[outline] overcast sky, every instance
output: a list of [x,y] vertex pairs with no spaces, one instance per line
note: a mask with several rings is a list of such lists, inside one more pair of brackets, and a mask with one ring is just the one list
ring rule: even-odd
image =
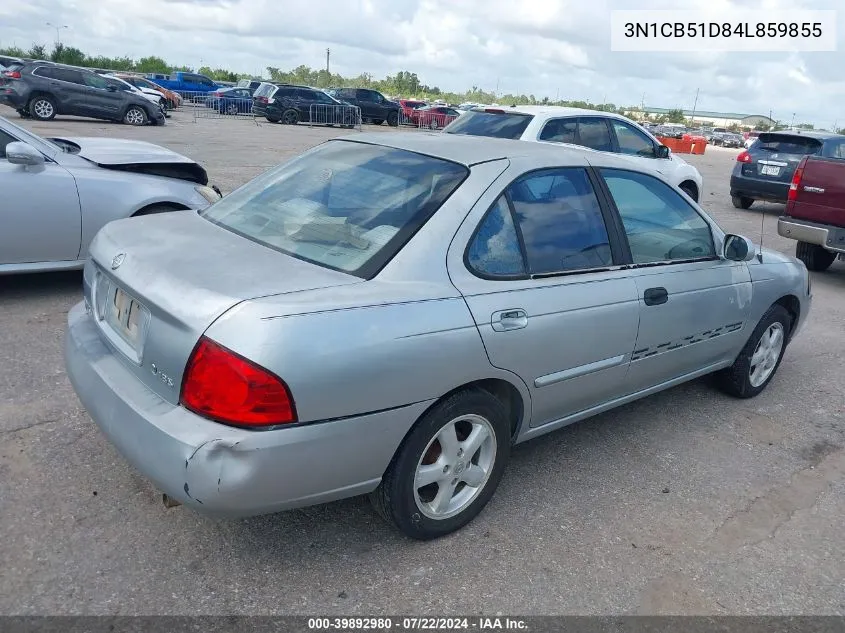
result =
[[[205,65],[252,73],[263,72],[266,65],[288,69],[302,64],[323,68],[326,48],[331,47],[331,71],[353,76],[366,71],[379,78],[403,70],[415,71],[424,83],[459,92],[474,86],[504,92],[631,105],[645,101],[646,106],[692,108],[697,88],[701,88],[697,109],[769,115],[785,121],[812,122],[818,127],[845,126],[845,74],[841,71],[845,60],[845,4],[840,0],[660,0],[27,0],[20,2],[0,2],[0,46],[17,45],[27,48],[34,42],[52,44],[57,34],[45,22],[70,26],[61,30],[61,40],[90,54],[142,56],[156,54],[175,64]],[[837,53],[628,53],[610,52],[610,9],[727,8],[740,5],[756,8],[762,20],[770,9],[841,9],[837,26]]]

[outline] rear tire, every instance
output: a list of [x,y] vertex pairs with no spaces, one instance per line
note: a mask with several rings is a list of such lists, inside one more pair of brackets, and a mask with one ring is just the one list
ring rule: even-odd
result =
[[743,209],[747,210],[751,207],[754,201],[753,199],[741,196],[736,196],[732,195],[731,200],[734,207],[738,209]]
[[[374,508],[386,520],[394,524],[409,537],[421,540],[433,539],[460,529],[478,515],[492,496],[501,479],[510,455],[510,424],[505,407],[497,398],[479,388],[456,392],[437,404],[422,416],[397,450],[379,486],[370,496]],[[420,478],[426,479],[430,483],[419,485]],[[451,441],[442,444],[440,438]]]
[[48,121],[54,119],[57,113],[57,108],[55,102],[52,98],[45,95],[37,95],[30,100],[29,107],[29,112],[34,119],[41,121]]
[[828,269],[836,259],[837,254],[828,250],[821,246],[798,241],[796,245],[796,257],[804,263],[809,270],[816,272],[822,272]]
[[[786,348],[792,326],[792,317],[782,305],[775,304],[764,314],[732,366],[716,374],[719,386],[725,393],[738,398],[746,399],[754,397],[764,390],[775,374],[779,366]],[[780,337],[778,345],[767,348],[766,336]]]
[[294,109],[288,109],[282,114],[281,120],[283,124],[292,125],[296,125],[299,121],[299,113]]

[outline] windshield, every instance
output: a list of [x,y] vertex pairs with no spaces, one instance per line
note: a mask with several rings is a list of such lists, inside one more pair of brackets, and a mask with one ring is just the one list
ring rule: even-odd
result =
[[533,115],[518,113],[493,113],[482,111],[471,110],[453,121],[450,125],[445,128],[444,132],[455,134],[501,138],[519,140],[523,133],[532,119]]
[[366,278],[374,276],[437,210],[469,173],[466,167],[447,161],[398,149],[338,140],[327,142],[293,161],[271,170],[201,212],[203,217],[248,239],[306,261]]

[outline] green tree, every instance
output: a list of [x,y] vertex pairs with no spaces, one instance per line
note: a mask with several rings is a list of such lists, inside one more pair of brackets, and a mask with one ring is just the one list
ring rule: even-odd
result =
[[666,113],[665,117],[667,122],[676,123],[685,123],[685,117],[682,109],[673,109]]
[[168,74],[171,72],[171,68],[164,59],[156,56],[141,57],[134,65],[134,70],[144,73],[161,73]]
[[45,59],[48,55],[47,54],[46,46],[42,44],[34,44],[25,55],[31,58],[41,60]]

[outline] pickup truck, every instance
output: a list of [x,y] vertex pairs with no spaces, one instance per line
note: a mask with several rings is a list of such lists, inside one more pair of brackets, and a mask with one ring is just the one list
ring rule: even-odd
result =
[[146,77],[161,87],[175,92],[189,100],[193,97],[211,92],[222,87],[206,76],[194,73],[178,71],[169,75],[157,74],[150,74]]
[[845,260],[845,137],[843,137],[841,158],[812,155],[806,156],[799,162],[790,184],[785,212],[778,222],[778,234],[797,241],[796,255],[811,271],[825,271],[838,256]]

